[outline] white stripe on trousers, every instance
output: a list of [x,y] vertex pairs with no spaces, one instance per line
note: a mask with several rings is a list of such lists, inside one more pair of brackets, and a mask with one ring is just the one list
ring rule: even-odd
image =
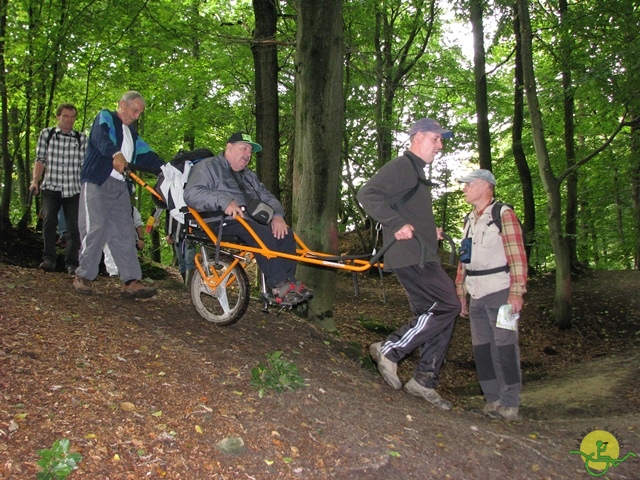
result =
[[433,315],[432,310],[437,306],[437,302],[435,302],[426,314],[420,315],[417,320],[416,325],[405,332],[398,342],[385,342],[380,350],[384,355],[388,352],[396,348],[402,348],[407,346],[415,337],[417,335],[426,329],[429,320]]

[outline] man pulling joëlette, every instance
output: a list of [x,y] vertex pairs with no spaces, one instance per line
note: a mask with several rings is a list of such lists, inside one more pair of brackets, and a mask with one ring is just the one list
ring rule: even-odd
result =
[[[404,390],[412,395],[421,397],[440,409],[451,410],[452,405],[435,390],[460,307],[452,280],[442,268],[438,254],[438,242],[441,232],[436,226],[432,209],[431,187],[425,176],[425,168],[432,163],[443,146],[442,139],[451,137],[453,133],[431,118],[424,118],[414,123],[409,131],[410,147],[405,153],[384,165],[359,191],[357,197],[367,212],[382,224],[385,243],[397,240],[384,255],[384,270],[392,270],[407,293],[413,317],[409,322],[392,333],[382,342],[373,343],[370,347],[370,352],[383,379],[395,389],[402,389],[403,385],[397,374],[397,363],[417,349],[421,352],[413,377],[404,386]],[[425,264],[420,266],[422,247],[426,250]]]
[[96,117],[91,128],[85,162],[81,176],[82,187],[80,199],[80,212],[79,221],[82,245],[79,265],[73,285],[76,291],[85,294],[92,294],[91,282],[98,274],[104,244],[108,243],[123,282],[122,295],[131,298],[145,298],[155,295],[156,290],[141,283],[142,274],[136,250],[136,235],[131,211],[132,184],[122,175],[128,164],[138,170],[158,174],[164,162],[141,138],[133,124],[144,111],[145,103],[141,93],[130,91],[125,93],[119,101],[117,111],[101,110]]

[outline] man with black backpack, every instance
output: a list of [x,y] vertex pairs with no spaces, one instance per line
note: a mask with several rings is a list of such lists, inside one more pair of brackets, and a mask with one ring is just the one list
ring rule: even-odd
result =
[[455,320],[461,310],[453,282],[441,265],[438,253],[438,242],[442,233],[436,226],[432,211],[431,182],[426,179],[426,169],[443,147],[442,139],[451,137],[453,133],[431,118],[424,118],[414,123],[409,131],[410,147],[404,154],[384,165],[359,191],[357,197],[368,214],[382,224],[385,244],[396,240],[384,255],[384,269],[393,271],[407,294],[413,315],[412,319],[382,341],[370,345],[369,350],[381,376],[393,389],[402,389],[403,385],[397,374],[397,362],[419,349],[420,357],[412,378],[404,386],[405,392],[424,399],[440,409],[451,410],[452,404],[441,397],[435,389],[452,334]]
[[[30,190],[35,195],[42,191],[43,237],[43,261],[38,268],[51,272],[56,270],[57,259],[56,246],[59,209],[63,209],[66,225],[67,236],[65,256],[65,263],[68,273],[73,275],[79,263],[78,258],[80,246],[80,239],[78,225],[79,198],[80,194],[80,175],[84,161],[87,139],[84,134],[73,129],[77,114],[77,108],[69,103],[63,103],[57,109],[56,116],[58,123],[56,127],[42,129],[40,133],[36,149],[36,158]],[[44,173],[44,179],[41,185],[38,184]]]
[[[469,316],[474,358],[478,377],[486,402],[482,412],[486,416],[507,421],[517,421],[521,386],[520,356],[518,343],[517,320],[522,308],[527,279],[527,261],[522,230],[517,217],[510,206],[494,201],[494,192],[496,181],[492,173],[484,168],[469,173],[458,181],[464,185],[465,200],[474,207],[465,220],[464,233],[467,254],[461,254],[456,281],[457,293],[460,299],[462,316]],[[472,298],[467,308],[467,294]]]

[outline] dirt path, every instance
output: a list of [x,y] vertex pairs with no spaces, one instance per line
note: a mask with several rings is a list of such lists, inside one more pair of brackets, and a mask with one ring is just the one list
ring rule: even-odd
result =
[[597,358],[571,368],[558,377],[528,383],[522,394],[523,412],[528,418],[544,420],[556,419],[601,418],[638,413],[637,411],[629,411],[629,398],[624,397],[631,394],[627,387],[640,383],[640,357],[636,351],[623,354],[610,357]]
[[[621,453],[640,452],[640,417],[637,406],[638,356],[597,357],[566,370],[566,375],[526,384],[523,399],[524,422],[516,423],[489,421],[468,411],[464,403],[481,403],[481,397],[452,398],[456,406],[452,412],[437,411],[423,401],[390,388],[366,365],[367,355],[350,339],[329,334],[289,314],[263,315],[258,304],[251,304],[247,315],[237,324],[223,329],[206,323],[195,313],[183,288],[170,278],[156,283],[161,293],[155,299],[122,302],[116,281],[100,278],[92,298],[72,293],[69,276],[16,267],[0,266],[0,479],[33,479],[36,473],[37,450],[49,447],[57,438],[69,438],[73,449],[84,456],[80,467],[69,479],[305,479],[562,479],[589,478],[581,458],[568,452],[576,449],[585,432],[605,428],[619,433]],[[259,396],[250,383],[251,369],[277,349],[298,367],[308,386],[301,390]],[[461,337],[450,355],[446,385],[474,375],[468,368],[468,334],[461,323]],[[385,318],[386,310],[372,310],[366,298],[350,302],[349,318]],[[607,479],[637,478],[640,460],[631,459],[608,471]],[[217,445],[226,438],[241,438],[245,448],[239,455],[222,454]],[[537,336],[524,347],[549,350],[551,340]],[[561,354],[568,348],[555,335],[553,346]],[[406,299],[399,297],[397,305],[394,310],[406,309]],[[411,375],[403,365],[402,376]],[[356,320],[350,330],[359,329]]]

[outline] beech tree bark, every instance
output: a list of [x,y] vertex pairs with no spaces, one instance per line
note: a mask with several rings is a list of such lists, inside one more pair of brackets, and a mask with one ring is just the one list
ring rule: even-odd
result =
[[277,6],[275,0],[253,0],[253,4],[255,16],[255,28],[253,38],[252,51],[255,69],[256,125],[256,140],[264,149],[257,154],[256,172],[265,187],[278,198],[280,197],[279,170],[280,151],[279,130],[278,73],[277,54],[277,47],[275,40],[277,21]]
[[[312,250],[336,253],[338,237],[337,226],[337,210],[340,184],[340,150],[344,120],[343,103],[343,25],[341,0],[301,0],[299,4],[296,61],[295,154],[293,190],[294,224],[296,232]],[[314,289],[315,295],[309,305],[308,318],[317,322],[326,329],[335,330],[335,321],[333,315],[333,302],[335,294],[335,270],[312,267],[298,264],[298,278]]]
[[491,143],[488,115],[487,80],[486,75],[486,55],[484,45],[483,10],[483,0],[470,0],[470,20],[472,25],[474,56],[475,94],[477,126],[479,163],[480,168],[492,171]]
[[561,218],[561,207],[560,182],[553,174],[544,134],[544,126],[539,104],[533,64],[532,36],[528,5],[528,0],[516,0],[521,32],[521,47],[524,83],[530,115],[534,146],[538,162],[539,173],[547,196],[547,215],[550,239],[556,262],[555,287],[553,314],[554,319],[559,329],[567,329],[571,327],[572,309],[570,267],[569,250],[563,236]]

